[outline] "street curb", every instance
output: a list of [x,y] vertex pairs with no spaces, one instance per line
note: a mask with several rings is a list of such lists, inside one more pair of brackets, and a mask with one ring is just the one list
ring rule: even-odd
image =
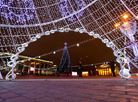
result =
[[[42,81],[116,81],[114,80],[119,81],[124,81],[127,79],[16,79],[14,80],[0,80],[0,82],[28,82],[39,81],[37,82]],[[128,79],[129,80],[133,81],[131,80],[138,81],[138,79]]]

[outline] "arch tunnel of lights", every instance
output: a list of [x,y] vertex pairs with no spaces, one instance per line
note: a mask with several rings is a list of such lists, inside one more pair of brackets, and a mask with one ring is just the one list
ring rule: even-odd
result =
[[[131,66],[138,68],[138,34],[137,30],[138,10],[138,4],[137,0],[0,0],[0,58],[10,58],[7,63],[7,64],[11,69],[5,78],[8,80],[10,75],[12,76],[12,79],[15,79],[15,74],[14,76],[13,70],[16,65],[19,61],[17,61],[19,54],[24,51],[28,44],[35,41],[44,35],[47,36],[52,33],[59,32],[67,32],[71,31],[83,33],[86,33],[95,38],[99,38],[104,43],[113,50],[114,55],[118,58],[115,60],[119,63],[121,68],[120,73],[121,77],[130,78],[129,70],[131,69]],[[3,53],[12,53],[15,55],[8,55]],[[128,69],[125,68],[126,63],[128,65]]]

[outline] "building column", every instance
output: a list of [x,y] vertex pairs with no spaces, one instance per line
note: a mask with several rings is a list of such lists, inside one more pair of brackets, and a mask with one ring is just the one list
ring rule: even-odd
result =
[[44,65],[43,64],[44,67],[42,68],[45,68],[45,62],[43,63]]
[[36,62],[35,60],[34,69],[33,74],[35,74],[36,66]]
[[30,74],[30,69],[31,65],[31,61],[30,59],[29,63],[28,67],[29,66],[28,70],[28,74]]
[[41,63],[40,61],[39,68],[39,73],[41,76]]
[[24,66],[23,64],[22,73],[24,73]]

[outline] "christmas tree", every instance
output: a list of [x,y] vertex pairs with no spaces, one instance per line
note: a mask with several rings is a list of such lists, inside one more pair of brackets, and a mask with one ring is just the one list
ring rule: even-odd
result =
[[68,74],[66,75],[71,74],[72,74],[72,69],[69,55],[67,47],[67,43],[63,43],[65,44],[65,48],[64,46],[62,57],[59,68],[59,74],[61,73],[64,74]]

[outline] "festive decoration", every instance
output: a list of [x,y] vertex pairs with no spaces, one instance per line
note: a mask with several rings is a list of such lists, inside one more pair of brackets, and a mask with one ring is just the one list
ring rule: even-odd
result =
[[[119,56],[122,63],[122,69],[120,71],[120,75],[125,78],[130,78],[131,76],[129,72],[130,72],[130,63],[129,58],[126,57],[126,48],[133,49],[133,52],[136,58],[138,57],[138,45],[135,40],[134,36],[136,32],[136,21],[131,22],[127,20],[129,17],[129,15],[127,14],[125,14],[121,17],[126,20],[124,21],[126,22],[122,22],[115,24],[115,27],[119,27],[122,33],[126,35],[125,37],[124,44],[126,47],[123,52],[124,52],[124,54],[123,56],[121,52],[120,54],[120,50],[118,54]],[[127,39],[128,37],[131,43],[127,44],[126,45],[127,41]],[[116,56],[118,55],[115,53],[113,54]],[[119,62],[118,58],[117,61],[118,62]],[[126,66],[127,64],[127,68],[126,70]]]
[[119,74],[121,77],[123,72],[123,78],[129,79],[131,76],[129,72],[131,70],[127,69],[124,68],[122,73],[122,69],[119,73]]
[[34,18],[34,11],[35,13],[34,8],[34,6],[32,0],[17,0],[19,1],[15,0],[1,0],[0,3],[1,15],[5,17],[5,18],[9,18],[10,20],[15,21],[18,23],[21,22],[19,23],[23,23],[30,20]]
[[[51,61],[44,60],[31,57],[20,55],[18,57],[23,58],[29,60],[27,59],[32,60],[40,61],[53,64],[53,62]],[[11,58],[12,60],[15,56],[15,54],[9,53],[3,53],[3,55],[11,55],[10,59]],[[41,56],[38,56],[38,58],[41,58]],[[26,61],[24,60],[23,60],[21,61]],[[17,59],[17,57],[15,58]],[[21,62],[20,60],[19,62]],[[1,52],[1,54],[2,54],[2,53]]]
[[[71,8],[71,4],[69,0],[60,0],[61,3],[59,4],[59,8],[61,12],[63,17],[65,17],[69,15],[74,11],[72,10],[71,10],[70,6]],[[85,2],[82,0],[74,0],[74,4],[75,3],[77,8],[76,9],[75,11],[77,11],[81,9],[86,6]],[[70,23],[71,22],[77,21],[77,19],[76,15],[74,15],[70,17],[67,19]],[[80,11],[80,13],[79,11],[77,15],[79,18],[83,16],[84,12],[83,11]]]
[[80,46],[78,42],[77,45],[78,48]]
[[[112,49],[114,54],[117,58],[117,60],[120,64],[121,69],[123,69],[126,59],[128,63],[129,61],[129,65],[138,68],[138,58],[137,60],[138,53],[137,44],[138,38],[137,29],[136,25],[135,20],[137,20],[137,0],[128,1],[122,0],[109,0],[111,1],[105,0],[0,0],[0,52],[4,55],[0,55],[0,58],[5,60],[5,69],[7,66],[11,67],[11,71],[7,75],[7,80],[10,74],[14,80],[14,75],[13,70],[17,63],[18,57],[19,54],[24,51],[27,46],[32,42],[37,41],[41,36],[46,35],[47,36],[56,32],[67,32],[71,31],[90,34],[89,35],[99,39],[109,47]],[[126,12],[128,16],[124,16],[124,19],[128,19],[129,21],[128,23],[124,23],[124,29],[117,26],[120,26],[122,21],[122,17]],[[34,58],[38,58],[49,54],[53,54],[53,51],[49,53],[37,56]],[[7,53],[12,53],[16,56],[9,55],[3,54],[9,52]],[[125,37],[127,42],[128,43],[123,43],[125,42]],[[62,51],[62,49],[59,50],[54,52]],[[126,30],[125,28],[132,28]],[[115,27],[115,23],[119,23],[116,25]],[[76,47],[76,44],[72,45]],[[129,32],[131,33],[126,33],[126,31]]]
[[63,52],[62,57],[59,68],[60,68],[59,71],[59,75],[60,73],[65,74],[70,74],[68,73],[72,74],[72,69],[69,55],[67,47],[67,43],[66,42],[64,43],[65,45]]
[[[121,32],[127,36],[127,37],[131,40],[129,41],[133,43],[130,43],[129,48],[132,48],[135,56],[138,57],[138,44],[134,42],[136,42],[136,41],[134,37],[134,36],[136,32],[136,21],[134,22],[125,22],[120,28]],[[125,17],[126,17],[126,16],[125,15]],[[128,46],[127,47],[128,49]]]

